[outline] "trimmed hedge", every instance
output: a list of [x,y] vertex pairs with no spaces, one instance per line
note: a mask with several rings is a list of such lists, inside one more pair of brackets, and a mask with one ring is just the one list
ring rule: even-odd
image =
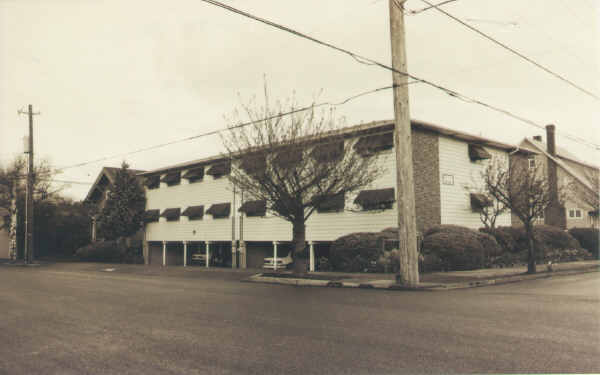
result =
[[143,263],[142,244],[141,240],[135,240],[120,238],[121,239],[106,241],[101,241],[93,243],[78,249],[75,254],[78,259],[82,261],[107,262],[112,263]]
[[499,255],[503,252],[501,248],[493,237],[484,233],[464,227],[453,225],[440,225],[432,228],[425,232],[423,242],[421,267],[420,268],[423,272],[443,270],[470,270],[482,268],[488,265],[490,257]]
[[600,249],[600,229],[596,228],[572,228],[569,230],[569,234],[579,241],[579,242],[583,248],[590,252],[595,259],[599,259]]
[[364,272],[372,269],[381,255],[383,255],[382,242],[386,236],[380,233],[364,232],[359,232],[343,236],[335,240],[330,247],[330,254],[329,261],[333,270],[345,272]]

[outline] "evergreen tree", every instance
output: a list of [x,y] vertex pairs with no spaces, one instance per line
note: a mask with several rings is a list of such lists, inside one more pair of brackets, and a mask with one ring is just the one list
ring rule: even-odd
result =
[[122,163],[121,169],[117,172],[114,183],[97,221],[99,237],[109,240],[130,236],[136,233],[142,226],[146,200],[144,190],[137,178],[128,171],[129,165],[125,162]]

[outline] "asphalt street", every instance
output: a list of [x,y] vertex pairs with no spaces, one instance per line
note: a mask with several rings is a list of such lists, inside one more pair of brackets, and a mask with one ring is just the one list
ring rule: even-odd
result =
[[215,272],[193,278],[152,276],[94,271],[85,272],[48,266],[33,268],[1,266],[0,274],[0,374],[342,374],[566,372],[600,372],[600,273],[595,272],[498,286],[441,292],[410,292],[282,286],[239,282],[241,276]]

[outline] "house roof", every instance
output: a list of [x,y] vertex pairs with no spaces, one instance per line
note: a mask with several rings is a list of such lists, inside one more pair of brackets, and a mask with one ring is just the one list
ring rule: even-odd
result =
[[589,180],[578,171],[567,164],[561,159],[564,159],[579,164],[585,167],[592,168],[598,170],[599,167],[583,162],[577,159],[566,150],[560,147],[556,147],[556,156],[551,155],[547,150],[547,145],[542,142],[532,139],[525,138],[521,143],[521,145],[531,145],[543,153],[547,157],[552,160],[580,183],[592,191],[595,190]]
[[[91,197],[94,191],[95,191],[104,175],[108,180],[111,185],[114,184],[117,172],[122,168],[108,167],[103,167],[93,184],[90,188],[86,197],[83,201],[88,201]],[[136,176],[145,171],[141,170],[128,169],[129,173],[133,176]]]
[[[518,146],[495,141],[490,139],[451,129],[430,123],[418,120],[411,120],[412,129],[418,129],[437,133],[441,135],[461,140],[470,143],[474,143],[490,147],[507,151],[515,151],[527,154],[536,153],[536,151],[528,149],[523,149]],[[331,133],[331,136],[338,135],[353,136],[372,133],[382,131],[392,131],[394,128],[394,120],[382,120],[346,127]],[[180,169],[185,169],[196,166],[206,165],[227,159],[227,155],[222,154],[214,156],[190,161],[164,167],[141,173],[138,175],[145,176]]]

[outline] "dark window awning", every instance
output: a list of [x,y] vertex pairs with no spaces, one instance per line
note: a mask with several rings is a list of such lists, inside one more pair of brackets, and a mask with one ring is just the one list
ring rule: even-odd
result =
[[373,135],[363,136],[355,143],[354,148],[356,152],[362,156],[368,156],[381,151],[387,150],[393,148],[393,132],[379,134]]
[[202,219],[204,214],[204,208],[203,204],[198,206],[190,206],[185,209],[181,214],[183,216],[187,216],[189,220],[195,220]]
[[395,196],[395,192],[394,188],[388,188],[384,189],[366,190],[361,191],[353,202],[368,210],[375,209],[381,209],[390,208],[390,205],[396,201]]
[[230,161],[224,161],[212,165],[205,174],[211,175],[215,177],[218,177],[229,174],[231,170],[231,165]]
[[160,214],[160,210],[156,209],[151,209],[153,210],[146,210],[144,213],[144,222],[155,222],[159,220]]
[[469,144],[468,147],[469,158],[473,161],[489,159],[491,158],[491,154],[487,151],[481,146],[476,144]]
[[265,216],[266,212],[266,201],[262,200],[258,200],[254,201],[248,201],[242,204],[242,205],[239,209],[240,212],[244,212],[247,216],[251,217],[256,216]]
[[174,221],[179,220],[181,209],[179,208],[167,208],[162,212],[161,217],[165,217],[168,221]]
[[259,154],[255,154],[249,155],[244,156],[241,161],[240,166],[247,174],[254,175],[264,173],[266,169],[266,160],[264,152]]
[[204,177],[204,167],[197,167],[187,171],[183,174],[182,178],[187,179],[191,182],[194,182],[200,180]]
[[594,210],[590,211],[589,210],[588,215],[594,217],[598,217],[600,212],[600,210],[598,209]]
[[303,152],[302,148],[298,147],[286,147],[278,151],[273,160],[273,162],[281,168],[293,168],[297,166],[301,162],[303,158]]
[[315,160],[323,163],[338,160],[342,158],[344,153],[344,144],[343,140],[337,141],[339,142],[319,144],[314,147],[309,155]]
[[160,176],[158,175],[151,175],[153,176],[149,176],[145,177],[145,185],[146,185],[148,189],[154,189],[159,187],[160,185]]
[[479,211],[486,207],[490,207],[493,203],[492,202],[486,195],[478,193],[472,193],[470,194],[470,198],[471,208],[475,211]]
[[219,203],[217,204],[213,204],[206,212],[206,213],[212,215],[214,219],[215,218],[220,218],[229,217],[230,213],[231,204],[229,203]]
[[339,194],[335,195],[323,196],[318,197],[324,199],[317,207],[317,212],[321,213],[328,212],[335,212],[344,210],[345,206],[345,198],[344,194]]
[[181,179],[181,172],[179,171],[168,172],[165,176],[162,177],[160,181],[163,182],[167,183],[168,186],[172,185],[179,184]]

